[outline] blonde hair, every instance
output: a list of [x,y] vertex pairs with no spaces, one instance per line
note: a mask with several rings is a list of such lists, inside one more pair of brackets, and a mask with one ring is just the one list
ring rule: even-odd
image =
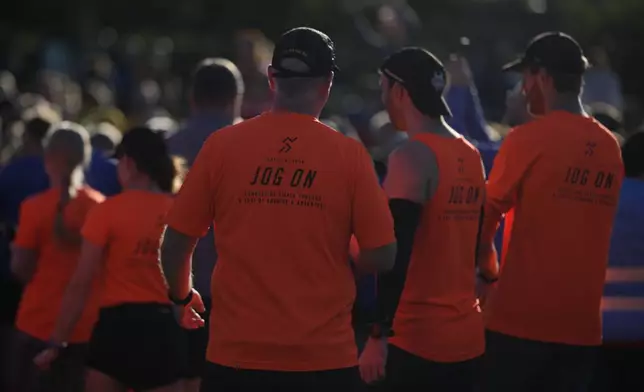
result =
[[85,128],[81,125],[73,122],[64,121],[52,126],[47,133],[44,140],[45,151],[57,151],[63,153],[68,159],[69,164],[74,167],[79,166],[86,167],[89,163],[91,159],[92,149],[89,134]]

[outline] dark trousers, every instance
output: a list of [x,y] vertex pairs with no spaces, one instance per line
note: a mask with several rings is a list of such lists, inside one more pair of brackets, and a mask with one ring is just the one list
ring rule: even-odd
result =
[[288,372],[238,369],[218,365],[207,361],[201,385],[201,392],[282,392],[286,391],[327,392],[333,391],[342,392],[349,392],[356,391],[360,384],[359,372],[357,368],[351,368],[323,371],[299,372]]
[[542,342],[518,338],[490,331],[486,331],[486,349],[484,370],[483,391],[488,392],[584,392],[588,390],[591,381],[596,359],[597,347],[579,346]]
[[629,344],[622,344],[606,345],[601,347],[597,365],[590,391],[593,392],[617,392],[644,391],[644,343],[635,344],[631,343]]
[[86,344],[74,344],[61,351],[60,355],[52,364],[50,369],[45,371],[40,370],[33,362],[36,355],[46,348],[46,343],[15,330],[11,344],[12,348],[6,352],[9,356],[6,376],[8,384],[4,390],[8,392],[83,392],[85,385],[85,363],[87,348]]
[[384,390],[388,392],[408,391],[457,392],[474,392],[477,383],[481,361],[481,357],[466,361],[453,363],[443,363],[431,361],[416,356],[393,345],[389,345],[389,349],[386,370],[386,376],[379,390]]
[[206,355],[209,333],[209,320],[211,309],[211,299],[204,296],[203,301],[206,309],[205,313],[201,315],[205,321],[204,327],[193,330],[186,330],[187,340],[186,348],[187,350],[187,364],[184,378],[189,379],[200,378],[203,374],[206,361]]

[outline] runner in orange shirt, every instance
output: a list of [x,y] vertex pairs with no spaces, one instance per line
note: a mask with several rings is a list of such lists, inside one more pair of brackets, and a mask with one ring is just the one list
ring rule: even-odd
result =
[[87,131],[81,125],[66,122],[55,126],[45,138],[45,166],[50,180],[51,188],[26,200],[21,207],[18,230],[13,244],[12,259],[12,270],[26,285],[16,319],[16,335],[13,340],[15,350],[9,350],[9,391],[83,391],[86,346],[98,313],[98,304],[95,292],[79,316],[79,322],[69,335],[69,347],[49,372],[41,374],[33,363],[33,356],[48,346],[65,289],[75,269],[80,251],[80,230],[90,208],[103,201],[104,197],[99,193],[84,185],[83,170],[91,155],[91,148]]
[[476,271],[475,260],[477,237],[485,187],[484,169],[478,150],[446,124],[444,117],[452,115],[442,96],[447,80],[446,72],[439,60],[426,50],[419,48],[405,48],[387,58],[381,68],[382,98],[395,128],[409,133],[409,140],[389,155],[388,172],[384,185],[395,224],[398,252],[394,269],[378,277],[378,301],[379,319],[360,359],[362,378],[369,383],[383,379],[386,390],[472,391],[475,386],[477,371],[484,348],[483,321],[475,294]]
[[[146,128],[137,128],[127,132],[117,150],[119,179],[126,191],[109,199],[91,211],[82,229],[83,243],[78,266],[65,294],[56,325],[50,339],[51,347],[39,354],[35,362],[45,368],[61,353],[86,303],[91,282],[96,278],[102,278],[101,310],[89,344],[88,363],[89,369],[85,391],[122,391],[129,388],[139,391],[181,391],[179,381],[184,371],[186,356],[184,341],[185,335],[174,317],[172,304],[167,297],[167,289],[158,264],[160,238],[163,231],[165,216],[173,201],[171,194],[176,185],[177,168],[169,154],[162,135]],[[197,328],[197,324],[185,325]]]
[[355,294],[355,283],[348,257],[349,242],[353,233],[364,252],[358,262],[361,268],[373,271],[391,269],[395,251],[393,222],[371,160],[363,146],[319,122],[318,117],[327,99],[336,67],[333,43],[325,34],[309,28],[296,28],[285,33],[276,46],[269,72],[276,99],[270,112],[221,130],[210,136],[195,161],[168,217],[168,225],[162,248],[162,263],[172,297],[180,303],[187,303],[191,296],[191,253],[196,240],[215,222],[215,235],[219,258],[212,277],[212,311],[206,369],[202,383],[202,391],[235,390],[256,391],[298,389],[308,391],[349,390],[359,379],[356,348],[351,323],[351,312]]
[[486,391],[585,391],[592,372],[596,349],[601,343],[600,306],[614,217],[623,175],[623,167],[619,145],[612,133],[585,113],[579,98],[587,62],[579,45],[567,34],[552,32],[537,36],[529,45],[523,57],[506,68],[523,72],[523,85],[530,111],[537,119],[511,131],[500,148],[488,181],[484,223],[481,236],[480,255],[482,259],[494,258],[493,239],[501,215],[513,209],[512,227],[506,229],[507,250],[497,288],[491,294],[485,310],[487,334],[486,369]]

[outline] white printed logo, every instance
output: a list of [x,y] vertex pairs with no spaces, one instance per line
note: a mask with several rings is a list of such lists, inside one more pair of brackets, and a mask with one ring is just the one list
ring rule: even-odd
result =
[[435,72],[431,82],[434,88],[438,91],[442,91],[445,87],[446,84],[445,75],[443,72],[439,71]]

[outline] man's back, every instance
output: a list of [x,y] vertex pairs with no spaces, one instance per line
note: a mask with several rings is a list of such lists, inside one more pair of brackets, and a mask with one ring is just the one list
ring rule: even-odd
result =
[[438,169],[436,190],[424,205],[422,215],[416,234],[405,286],[397,310],[394,322],[395,336],[389,340],[394,345],[427,360],[442,362],[461,362],[480,356],[484,350],[483,322],[475,293],[475,254],[480,215],[485,193],[485,178],[480,153],[462,137],[445,137],[423,132],[413,137],[413,142],[421,142],[429,148],[428,154],[434,155]]
[[491,299],[487,313],[489,329],[518,337],[536,340],[579,345],[598,345],[601,340],[601,326],[599,308],[609,248],[611,231],[623,174],[623,168],[619,146],[610,132],[592,119],[564,112],[554,112],[534,122],[518,128],[511,132],[499,152],[488,186],[488,195],[492,203],[500,203],[500,199],[514,198],[513,223],[509,233],[507,253],[497,291]]
[[[362,248],[376,248],[393,242],[391,217],[382,213],[387,207],[385,195],[380,190],[371,160],[361,145],[327,127],[310,116],[286,113],[268,113],[214,133],[205,144],[180,194],[179,199],[195,198],[191,204],[199,206],[202,195],[186,195],[198,186],[189,177],[206,176],[209,184],[204,185],[203,192],[210,195],[219,257],[213,276],[212,289],[213,314],[207,360],[221,365],[246,369],[266,369],[287,371],[337,369],[356,365],[356,352],[351,324],[351,311],[355,295],[355,285],[348,257],[350,237],[354,232]],[[192,232],[189,222],[180,222],[180,212],[175,204],[175,213],[170,218],[170,226],[185,233]]]

